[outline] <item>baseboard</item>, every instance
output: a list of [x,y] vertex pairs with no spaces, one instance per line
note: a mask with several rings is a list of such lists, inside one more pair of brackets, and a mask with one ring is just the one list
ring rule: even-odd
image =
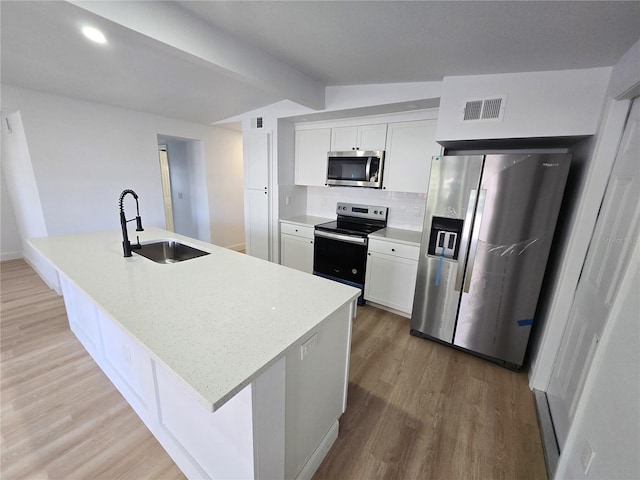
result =
[[232,245],[225,247],[227,248],[236,251],[240,252],[245,250],[245,244],[243,243],[240,244]]
[[8,251],[10,252],[6,252],[0,253],[0,261],[6,261],[19,259],[23,258],[23,256],[22,251]]
[[298,480],[311,480],[316,471],[319,467],[336,440],[337,440],[339,431],[339,421],[336,420],[302,469],[295,479]]
[[375,307],[389,312],[409,319],[411,318],[411,314],[389,307],[367,300],[366,299],[366,304],[370,305]]
[[544,455],[547,474],[549,480],[553,479],[556,471],[560,453],[552,421],[546,393],[535,389],[533,390],[537,416],[540,432]]
[[43,257],[33,249],[31,254],[25,250],[24,261],[36,272],[49,288],[55,291],[58,295],[62,296],[62,290],[61,288],[57,270]]

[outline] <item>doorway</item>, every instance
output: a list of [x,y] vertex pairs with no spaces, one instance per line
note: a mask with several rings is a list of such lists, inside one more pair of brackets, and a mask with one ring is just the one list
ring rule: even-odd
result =
[[209,242],[211,238],[209,214],[209,206],[203,143],[202,141],[162,135],[158,135],[158,152],[159,166],[161,178],[166,229],[186,236]]
[[172,195],[170,171],[168,159],[167,145],[159,145],[159,159],[162,183],[163,199],[165,218],[165,228],[169,231],[174,231]]

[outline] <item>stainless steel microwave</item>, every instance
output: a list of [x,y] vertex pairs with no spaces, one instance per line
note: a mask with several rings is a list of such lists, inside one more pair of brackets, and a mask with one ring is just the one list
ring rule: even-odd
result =
[[326,184],[330,186],[352,186],[357,187],[382,188],[382,179],[384,159],[384,151],[368,151],[354,150],[356,151],[336,152],[328,152],[327,175]]

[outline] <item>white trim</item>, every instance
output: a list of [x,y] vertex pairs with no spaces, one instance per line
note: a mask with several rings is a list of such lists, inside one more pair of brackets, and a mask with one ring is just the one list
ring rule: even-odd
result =
[[0,253],[0,261],[3,261],[1,262],[12,260],[24,258],[23,257],[22,251],[10,251],[8,252],[4,252]]
[[407,121],[438,119],[438,108],[432,108],[393,113],[345,118],[340,118],[329,120],[302,122],[295,122],[295,131],[332,127],[353,126],[374,124],[391,123]]
[[238,252],[246,250],[246,245],[245,243],[242,243],[238,244],[232,245],[225,247],[225,248],[236,251],[238,251]]
[[319,467],[334,443],[337,440],[339,431],[339,421],[336,420],[313,453],[296,478],[296,480],[311,480],[311,479]]

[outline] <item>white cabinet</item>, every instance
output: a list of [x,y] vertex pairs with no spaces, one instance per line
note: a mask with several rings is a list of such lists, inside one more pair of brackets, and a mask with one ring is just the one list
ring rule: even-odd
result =
[[388,190],[405,192],[426,193],[428,188],[432,156],[440,155],[441,149],[440,145],[435,141],[435,137],[437,120],[429,120],[389,123],[388,130],[383,182],[383,188]]
[[249,255],[260,258],[265,260],[269,260],[269,206],[268,191],[245,189],[245,235],[246,251]]
[[387,124],[374,124],[370,125],[336,127],[331,129],[331,151],[368,150],[385,150],[387,131]]
[[245,180],[245,246],[247,254],[269,261],[270,192],[269,185],[270,151],[269,134],[265,133],[258,134],[248,134],[243,137],[244,174]]
[[410,316],[412,309],[417,273],[419,253],[419,246],[411,245],[385,240],[381,240],[370,238],[369,241],[364,298],[368,300],[404,313]]
[[295,185],[324,186],[326,182],[327,166],[327,154],[330,150],[331,134],[331,128],[321,128],[309,130],[298,130],[295,134]]
[[269,135],[264,132],[259,134],[245,134],[243,138],[244,178],[245,188],[252,189],[268,189],[269,183]]
[[281,264],[285,266],[309,273],[313,273],[313,253],[314,227],[308,226],[281,222]]

